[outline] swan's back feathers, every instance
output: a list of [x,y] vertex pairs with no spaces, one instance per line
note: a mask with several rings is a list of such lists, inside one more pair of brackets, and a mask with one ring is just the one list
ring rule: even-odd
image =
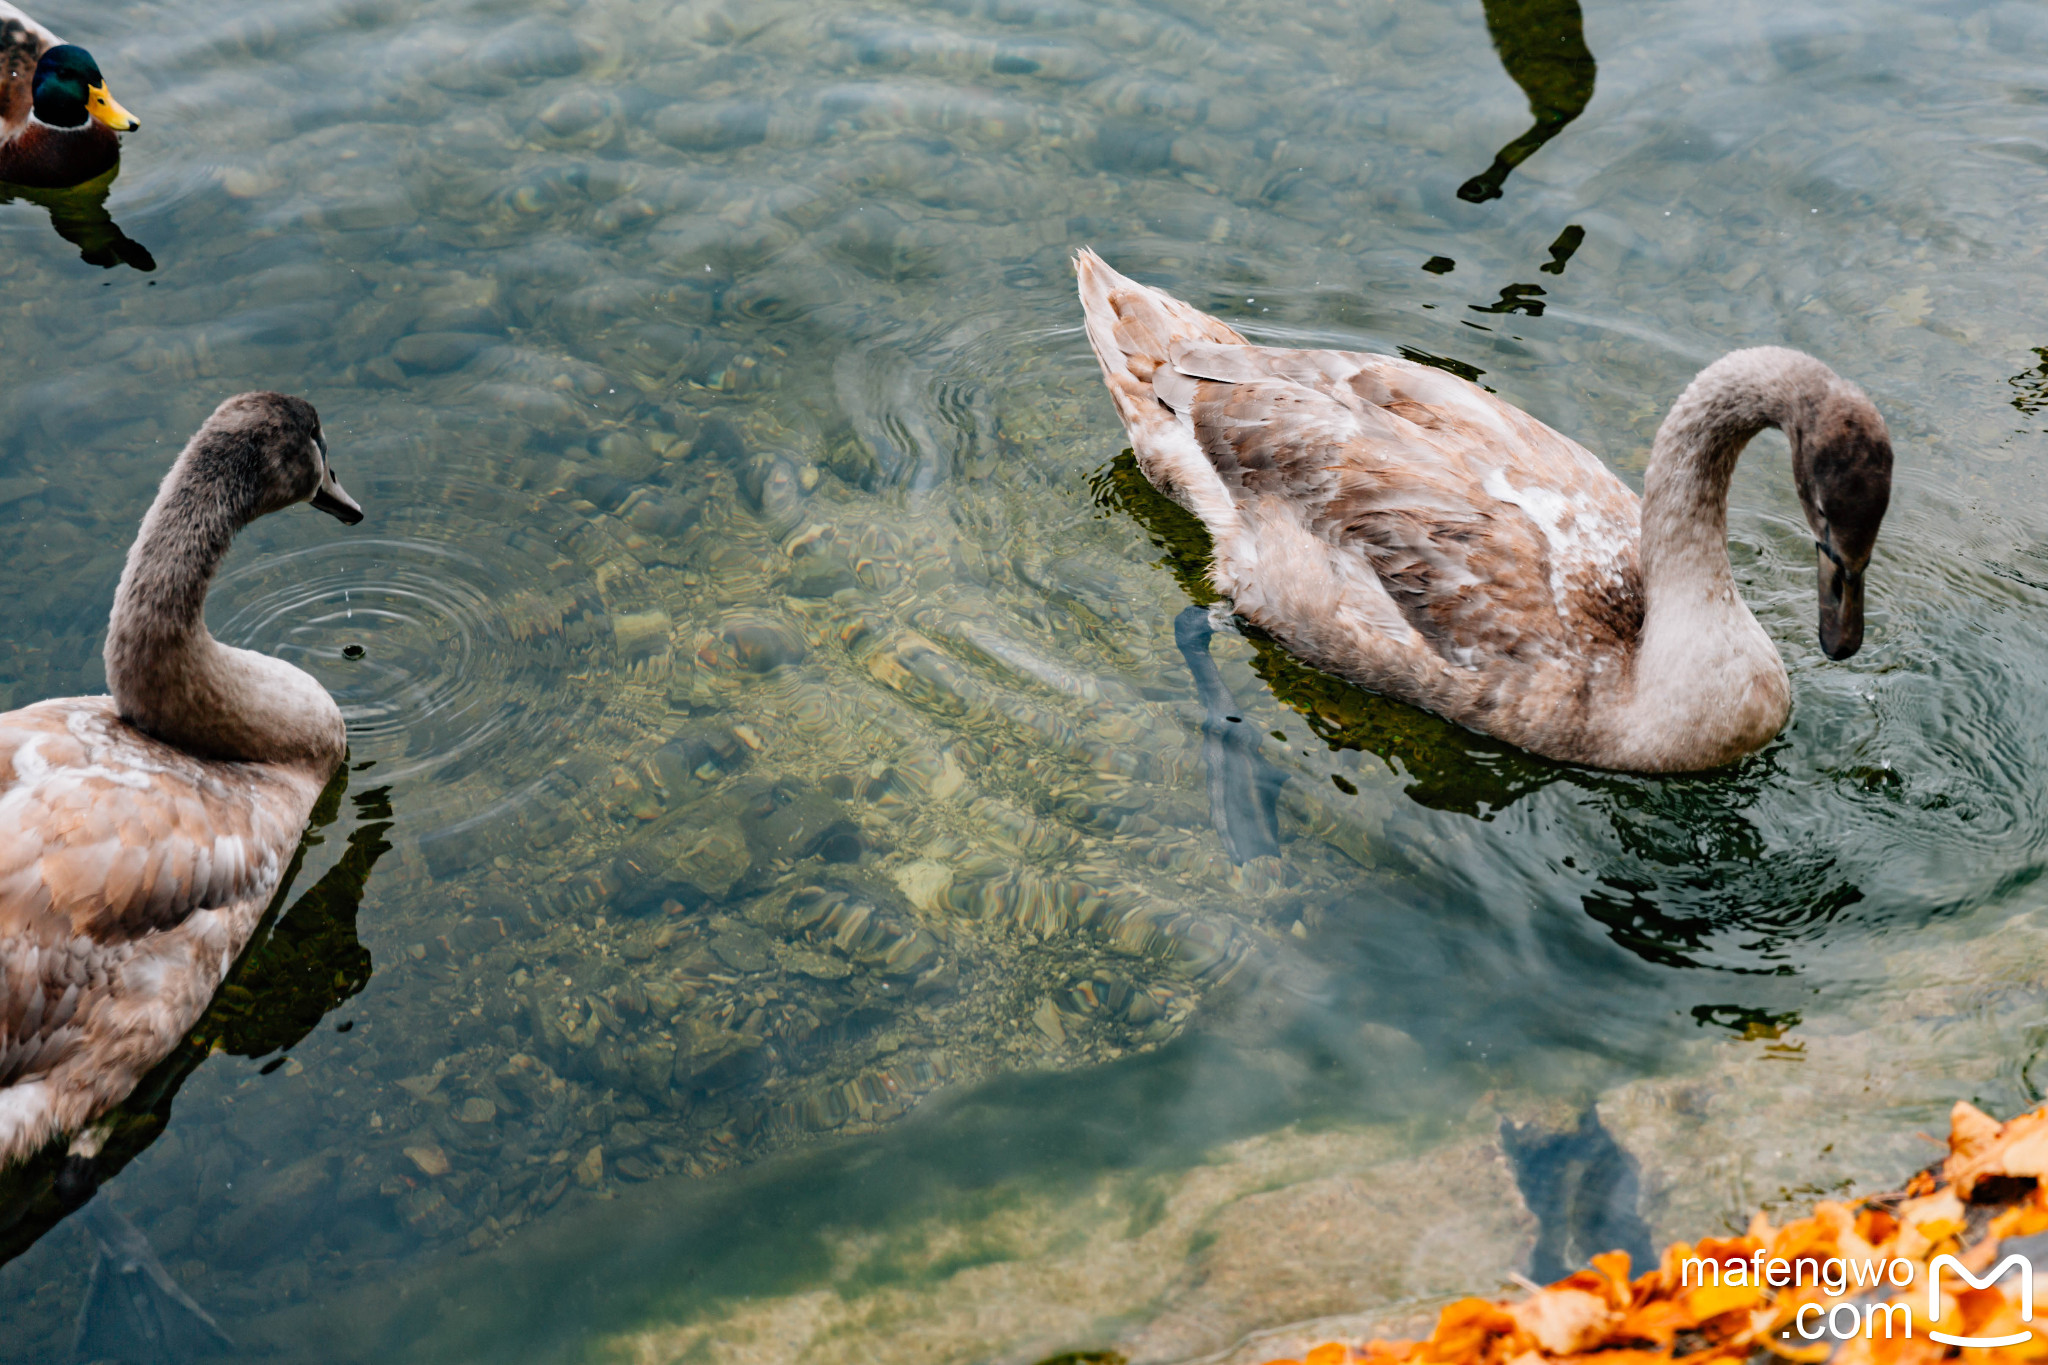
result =
[[1548,428],[1461,380],[1398,359],[1336,352],[1294,352],[1245,346],[1224,365],[1210,359],[1214,347],[1190,347],[1174,356],[1174,369],[1204,374],[1189,412],[1197,441],[1234,497],[1268,497],[1290,503],[1319,540],[1363,555],[1412,626],[1452,664],[1468,664],[1475,655],[1562,657],[1627,646],[1641,622],[1635,556],[1635,499],[1587,453]]
[[[1204,519],[1220,543],[1253,516],[1270,536],[1275,509],[1288,509],[1318,542],[1363,557],[1406,622],[1442,663],[1463,671],[1487,660],[1535,665],[1629,650],[1642,622],[1636,497],[1597,460],[1575,443],[1464,379],[1401,359],[1348,352],[1259,348],[1177,300],[1118,275],[1089,251],[1077,259],[1088,332],[1146,475]],[[1234,597],[1255,583],[1254,545],[1236,556],[1244,583],[1217,583]],[[1494,678],[1527,693],[1527,679]],[[1403,692],[1436,687],[1424,678]]]
[[200,760],[144,735],[115,716],[109,698],[48,700],[0,717],[0,934],[48,919],[103,943],[119,942],[175,927],[195,911],[233,905],[273,887],[295,846],[320,785],[310,773],[279,765]]
[[274,894],[322,784],[316,774],[290,766],[205,762],[152,739],[119,720],[108,697],[51,700],[0,716],[0,1164],[33,1149],[54,1132],[71,1131],[124,1096],[196,1021]]

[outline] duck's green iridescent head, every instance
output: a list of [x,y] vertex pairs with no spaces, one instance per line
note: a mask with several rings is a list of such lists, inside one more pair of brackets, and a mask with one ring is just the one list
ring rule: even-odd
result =
[[41,56],[34,74],[32,87],[34,116],[44,124],[61,128],[82,127],[89,118],[116,132],[135,131],[141,124],[111,96],[96,62],[84,48],[69,44],[52,47]]

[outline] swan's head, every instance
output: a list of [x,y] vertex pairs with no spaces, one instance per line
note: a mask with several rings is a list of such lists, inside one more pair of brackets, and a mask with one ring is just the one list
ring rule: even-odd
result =
[[1863,638],[1864,574],[1889,502],[1893,455],[1885,423],[1868,398],[1853,386],[1838,380],[1787,425],[1797,489],[1816,542],[1819,595],[1819,631],[1821,647],[1831,660],[1847,659],[1859,649]]
[[193,473],[217,485],[242,523],[298,503],[307,503],[351,526],[363,520],[363,511],[340,485],[329,460],[328,447],[317,413],[306,400],[269,391],[240,394],[223,402],[205,422],[189,447]]

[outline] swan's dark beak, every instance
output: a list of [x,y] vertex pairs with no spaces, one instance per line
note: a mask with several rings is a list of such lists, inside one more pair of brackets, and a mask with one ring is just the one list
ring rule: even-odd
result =
[[364,511],[342,487],[330,469],[323,469],[323,476],[309,502],[312,507],[333,516],[346,525],[356,525],[364,519]]
[[1861,646],[1864,627],[1864,576],[1861,570],[1847,566],[1826,543],[1817,545],[1819,601],[1819,637],[1823,652],[1832,660],[1840,661],[1854,655]]

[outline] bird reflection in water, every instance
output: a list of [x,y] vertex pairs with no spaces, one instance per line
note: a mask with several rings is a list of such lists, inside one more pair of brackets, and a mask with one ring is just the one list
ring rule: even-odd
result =
[[145,1237],[100,1194],[79,1211],[79,1219],[94,1243],[95,1257],[73,1344],[73,1358],[78,1361],[181,1362],[201,1353],[232,1348],[234,1344],[209,1314],[181,1288],[160,1263]]
[[1504,183],[1515,168],[1554,137],[1582,113],[1595,91],[1596,63],[1584,40],[1582,13],[1578,0],[1486,0],[1484,7],[1488,31],[1503,67],[1526,95],[1535,121],[1527,131],[1500,149],[1490,167],[1458,188],[1458,197],[1474,204],[1501,197]]
[[372,958],[357,936],[357,912],[374,865],[392,846],[385,837],[394,822],[388,787],[370,789],[349,797],[356,817],[343,854],[319,880],[280,914],[308,852],[319,846],[340,812],[349,773],[344,765],[323,793],[267,916],[205,1012],[174,1052],[145,1077],[123,1103],[95,1123],[98,1142],[88,1154],[61,1138],[0,1176],[0,1265],[19,1255],[75,1211],[92,1242],[96,1258],[77,1327],[78,1358],[174,1362],[224,1343],[220,1327],[165,1274],[144,1236],[98,1190],[164,1132],[181,1085],[216,1051],[254,1059],[295,1047],[333,1010],[363,990],[372,975]]
[[156,263],[148,248],[128,236],[113,219],[105,204],[119,171],[118,165],[84,184],[65,188],[37,188],[0,182],[0,206],[18,201],[42,206],[55,233],[78,248],[83,262],[108,269],[124,265],[144,273],[155,271]]

